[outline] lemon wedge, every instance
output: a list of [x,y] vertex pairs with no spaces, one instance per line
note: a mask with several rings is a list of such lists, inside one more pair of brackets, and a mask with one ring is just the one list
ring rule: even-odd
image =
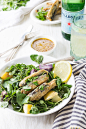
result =
[[58,102],[62,100],[58,95],[57,95],[53,97],[52,100],[54,102]]
[[58,93],[54,91],[49,91],[44,97],[45,102],[47,100],[49,100],[56,96]]
[[58,93],[54,91],[49,91],[44,97],[45,102],[46,101],[51,99],[54,103],[55,102],[61,101],[61,99],[58,95]]
[[60,61],[56,63],[54,69],[54,77],[56,77],[57,76],[61,78],[62,82],[65,82],[66,83],[69,79],[72,73],[72,68],[71,64],[67,61]]
[[24,103],[23,108],[24,113],[29,114],[30,114],[31,107],[34,105],[31,104],[25,104]]
[[4,80],[9,77],[12,78],[12,75],[9,75],[9,72],[6,72],[0,77]]

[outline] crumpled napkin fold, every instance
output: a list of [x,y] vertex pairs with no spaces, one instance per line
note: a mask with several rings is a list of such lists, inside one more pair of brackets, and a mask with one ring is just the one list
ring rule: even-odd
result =
[[21,7],[17,10],[5,11],[1,11],[0,14],[0,31],[4,29],[12,26],[18,23],[22,20],[23,20],[23,19],[26,14],[30,13],[31,10],[39,4],[45,1],[46,0],[29,0],[31,1],[27,2],[27,4],[24,8],[23,6]]
[[73,96],[69,103],[62,109],[58,112],[58,114],[55,119],[53,125],[52,129],[86,129],[86,58],[85,58],[83,59],[82,59],[78,61],[76,61],[77,64],[72,66],[74,76],[75,80],[75,91]]

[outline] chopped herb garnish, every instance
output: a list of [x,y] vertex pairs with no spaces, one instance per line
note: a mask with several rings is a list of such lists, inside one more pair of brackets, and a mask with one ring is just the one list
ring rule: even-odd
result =
[[42,85],[40,85],[39,88],[41,91],[44,90],[44,86]]
[[33,84],[37,86],[38,86],[38,82],[36,81],[34,81]]
[[34,76],[36,77],[32,77],[26,80],[26,83],[31,82],[34,80],[38,79],[38,76]]
[[31,87],[27,85],[25,87],[24,85],[22,89],[24,89],[26,91],[30,91],[31,89]]

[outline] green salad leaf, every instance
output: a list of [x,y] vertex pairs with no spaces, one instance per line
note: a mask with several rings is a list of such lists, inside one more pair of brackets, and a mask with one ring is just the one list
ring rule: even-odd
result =
[[[58,95],[61,99],[61,100],[57,102],[53,102],[52,99],[51,99],[47,101],[44,100],[44,98],[43,96],[40,100],[30,101],[30,96],[22,93],[21,90],[22,89],[26,91],[30,91],[31,89],[31,87],[27,85],[33,84],[37,86],[38,86],[38,82],[35,80],[39,78],[39,76],[32,77],[26,80],[26,84],[25,85],[20,87],[19,85],[20,81],[26,77],[27,76],[29,76],[33,68],[36,72],[37,71],[40,69],[32,65],[18,64],[16,64],[6,69],[6,72],[9,72],[10,75],[12,75],[12,78],[6,79],[4,80],[0,78],[0,98],[1,102],[0,103],[0,107],[6,108],[10,104],[12,105],[13,109],[14,110],[19,112],[23,112],[23,105],[26,104],[32,104],[32,106],[30,112],[30,113],[35,114],[36,114],[40,113],[45,112],[51,109],[57,105],[63,100],[69,97],[69,96],[71,92],[70,88],[73,86],[68,84],[63,83],[61,79],[58,77],[56,77],[54,78],[53,71],[50,71],[48,77],[49,75],[49,79],[48,82],[49,82],[53,79],[56,79],[56,83],[58,85],[54,88],[52,90],[58,93]],[[43,56],[37,55],[30,55],[31,59],[36,62],[39,63],[43,61]],[[41,90],[39,90],[42,94],[45,89],[47,84],[46,85],[41,84],[38,88]],[[34,93],[30,95],[32,95],[35,93],[33,92]],[[45,73],[46,72],[42,73],[45,74]],[[53,66],[54,68],[54,65]]]
[[43,59],[43,56],[41,55],[34,54],[30,56],[31,60],[32,60],[38,63],[38,64],[42,63]]
[[4,108],[8,107],[8,102],[6,101],[2,101],[4,102],[0,102],[0,108]]
[[17,91],[16,96],[16,101],[20,107],[21,105],[22,107],[22,102],[23,100],[26,96],[26,94],[23,94],[19,91]]
[[47,12],[43,10],[43,6],[41,9],[39,9],[36,15],[36,16],[38,19],[43,21],[47,19],[46,18],[48,12]]
[[31,97],[27,96],[22,100],[22,104],[27,104],[29,101],[30,98]]
[[2,6],[3,6],[2,10],[5,11],[15,10],[22,6],[26,6],[27,2],[31,0],[3,0],[2,2]]
[[31,89],[31,87],[27,85],[25,87],[24,85],[22,89],[24,89],[26,91],[30,91]]

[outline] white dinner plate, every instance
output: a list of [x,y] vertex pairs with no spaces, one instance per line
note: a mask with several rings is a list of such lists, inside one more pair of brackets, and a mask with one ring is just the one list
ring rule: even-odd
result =
[[48,1],[46,2],[45,2],[37,6],[31,11],[30,16],[33,21],[39,23],[39,24],[43,24],[48,25],[61,23],[61,15],[56,15],[53,21],[46,20],[44,21],[40,20],[37,18],[36,17],[36,11],[37,9],[41,9],[42,7],[45,8],[46,7],[46,3],[50,2],[54,2],[52,1]]
[[[5,108],[8,112],[8,110],[19,115],[31,117],[43,116],[51,114],[59,110],[65,106],[70,100],[73,95],[75,87],[74,77],[73,74],[72,74],[68,82],[66,83],[72,85],[71,90],[70,96],[66,99],[61,102],[61,103],[50,110],[43,113],[35,114],[36,115],[32,114],[28,114],[17,112],[12,109],[12,106],[7,107],[9,108]],[[2,75],[7,67],[9,67],[14,64],[19,63],[23,63],[27,65],[33,64],[33,65],[37,66],[38,64],[34,62],[30,59],[30,56],[28,56],[26,57],[18,58],[14,59],[11,61],[10,61],[7,63],[1,68],[0,69],[0,77]],[[44,59],[43,63],[44,62],[53,61],[55,60],[55,58],[48,56],[43,55]]]

